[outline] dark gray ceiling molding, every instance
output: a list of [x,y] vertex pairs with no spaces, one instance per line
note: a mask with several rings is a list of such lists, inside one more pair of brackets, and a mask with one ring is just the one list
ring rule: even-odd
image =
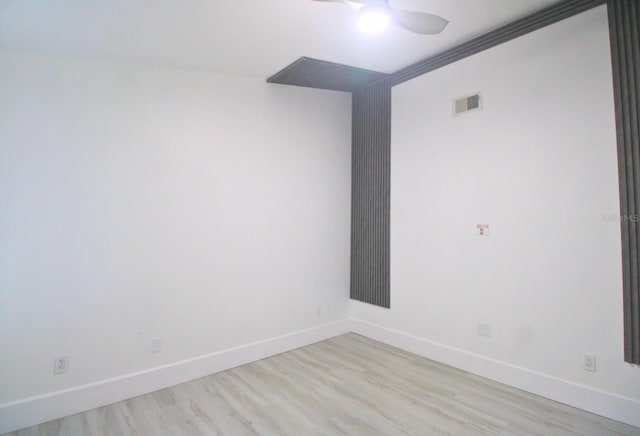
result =
[[605,3],[607,0],[568,0],[549,7],[468,41],[434,56],[418,62],[393,73],[383,80],[391,86],[394,86],[439,68],[516,38]]
[[609,0],[608,5],[610,40],[612,60],[618,153],[622,248],[624,327],[624,357],[627,362],[640,364],[640,223],[640,144],[640,4],[637,0]]
[[370,84],[385,78],[387,74],[341,64],[315,59],[302,57],[268,79],[267,82],[281,84],[340,91],[353,92]]

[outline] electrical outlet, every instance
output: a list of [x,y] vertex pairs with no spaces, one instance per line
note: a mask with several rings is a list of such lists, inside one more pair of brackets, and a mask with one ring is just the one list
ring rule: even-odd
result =
[[322,315],[322,308],[319,306],[318,306],[316,311],[316,315],[317,317],[321,317]]
[[54,357],[54,366],[53,373],[55,374],[59,374],[67,372],[69,360],[69,355],[59,355]]
[[585,354],[584,357],[584,365],[583,367],[585,371],[596,372],[596,356],[593,354]]
[[477,333],[479,336],[490,337],[491,337],[491,326],[487,324],[478,323],[480,324],[477,324]]
[[151,353],[157,353],[161,351],[162,347],[162,337],[156,337],[151,339]]

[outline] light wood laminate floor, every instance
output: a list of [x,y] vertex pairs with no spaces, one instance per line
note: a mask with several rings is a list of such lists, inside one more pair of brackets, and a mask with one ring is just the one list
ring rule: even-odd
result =
[[490,381],[354,334],[348,334],[156,392],[16,432],[10,435],[214,435],[348,435],[532,434],[539,435],[562,434],[603,435],[612,434],[640,435],[640,429],[617,422]]

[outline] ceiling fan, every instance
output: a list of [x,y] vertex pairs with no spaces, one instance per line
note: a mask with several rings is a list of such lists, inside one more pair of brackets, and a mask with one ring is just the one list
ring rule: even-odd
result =
[[445,19],[437,15],[422,12],[401,10],[394,7],[389,4],[389,0],[313,0],[324,2],[337,2],[346,4],[358,12],[358,24],[361,29],[368,33],[375,33],[385,29],[391,20],[401,27],[411,32],[426,35],[431,35],[441,33],[449,22]]

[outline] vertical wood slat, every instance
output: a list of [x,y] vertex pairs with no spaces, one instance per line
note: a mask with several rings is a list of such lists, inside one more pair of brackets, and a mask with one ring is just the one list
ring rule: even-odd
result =
[[640,237],[638,220],[640,212],[640,119],[640,32],[638,28],[640,24],[640,3],[636,0],[608,0],[608,8],[614,91],[618,153],[622,248],[624,324],[624,355],[627,362],[640,364],[640,264],[639,257]]
[[390,308],[389,255],[390,203],[390,161],[391,89],[387,84],[366,87],[353,93],[352,156],[351,280],[350,298],[387,308]]

